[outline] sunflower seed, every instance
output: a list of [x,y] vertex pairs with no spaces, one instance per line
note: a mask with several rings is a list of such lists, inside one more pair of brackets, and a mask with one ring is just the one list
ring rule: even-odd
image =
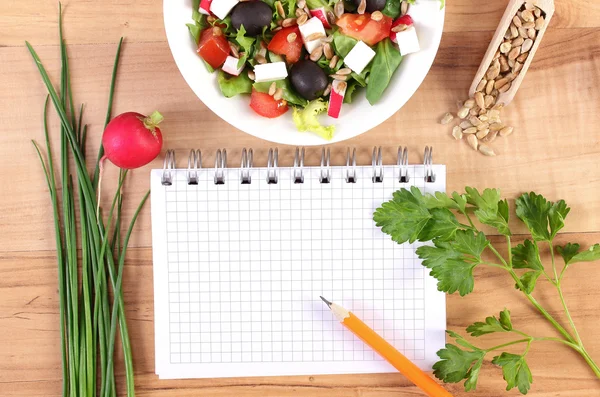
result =
[[478,131],[483,131],[481,130],[489,129],[489,123],[487,122],[483,122],[478,126],[476,127]]
[[487,156],[496,156],[496,154],[493,149],[488,146],[484,144],[480,144],[478,150],[483,154]]
[[484,99],[485,107],[486,109],[489,108],[494,105],[496,100],[494,96],[490,95],[486,95]]
[[485,105],[485,101],[483,93],[479,92],[477,92],[476,94],[475,92],[474,98],[479,108],[483,108],[482,109],[486,107]]
[[323,47],[323,52],[327,60],[328,60],[332,59],[333,55],[334,55],[332,47],[330,43],[325,43]]
[[345,81],[350,77],[347,75],[334,74],[329,76],[335,80]]
[[477,107],[475,107],[469,111],[469,115],[472,116],[477,116],[479,114],[480,108],[476,106]]
[[514,60],[520,55],[521,51],[521,47],[515,47],[509,52],[508,57],[509,60]]
[[283,89],[281,88],[277,88],[273,96],[274,99],[278,101],[282,99],[283,97]]
[[529,39],[525,40],[521,48],[522,55],[530,51],[534,43],[533,40]]
[[471,116],[468,120],[473,126],[477,127],[482,124],[481,120],[479,120],[479,118],[475,116]]
[[273,29],[272,28],[272,32],[277,32],[283,29],[282,26],[278,26]]
[[499,60],[500,64],[500,69],[501,73],[504,73],[509,71],[510,69],[507,59],[505,56],[501,56]]
[[504,107],[504,103],[498,103],[492,107],[492,110],[497,110],[499,111],[503,109]]
[[444,125],[446,125],[450,123],[454,118],[454,116],[450,113],[446,113],[441,120],[441,124]]
[[283,20],[282,25],[284,27],[289,27],[293,26],[297,24],[297,19],[295,18],[288,18]]
[[469,112],[469,109],[465,107],[463,107],[458,111],[457,115],[460,119],[464,119],[468,116]]
[[499,89],[508,83],[508,80],[505,78],[504,78],[497,80],[495,83],[495,88],[498,89]]
[[209,24],[213,24],[216,20],[216,18],[214,16],[210,15],[206,17],[208,18],[206,19]]
[[300,24],[300,26],[304,24],[308,21],[308,15],[306,14],[304,14],[299,17],[298,17],[296,21],[299,26]]
[[528,2],[527,1],[524,5],[526,10],[532,11],[536,8],[532,3]]
[[484,138],[488,135],[490,131],[489,128],[485,128],[487,129],[480,130],[476,133],[476,137],[479,139],[483,139]]
[[396,33],[401,32],[407,30],[408,26],[409,25],[404,24],[400,24],[395,26],[391,29],[391,31]]
[[495,132],[497,132],[505,128],[505,125],[499,122],[494,123],[490,124],[490,131]]
[[525,22],[534,22],[535,20],[533,13],[529,10],[527,9],[523,11],[522,10],[521,17]]
[[499,91],[500,93],[504,93],[511,89],[512,83],[509,82],[500,88]]
[[341,0],[337,2],[334,7],[334,13],[337,18],[340,18],[344,13],[344,5],[343,0]]
[[499,60],[496,60],[488,70],[486,74],[486,78],[489,80],[493,80],[497,78],[500,73],[500,64]]
[[280,1],[276,1],[275,3],[276,9],[280,16],[284,18],[285,18],[286,14],[284,9]]
[[519,33],[520,36],[524,38],[528,38],[528,30],[522,27],[518,29]]
[[469,121],[465,120],[466,121],[463,121],[459,124],[460,128],[464,130],[470,128],[474,127],[473,126]]
[[313,33],[307,36],[304,41],[307,42],[308,42],[320,39],[325,37],[325,35],[324,34],[320,32],[315,32],[317,33]]
[[323,54],[323,48],[322,46],[318,46],[311,52],[310,56],[310,60],[314,61],[312,62],[317,62],[321,57]]
[[513,68],[516,62],[516,60],[512,60],[510,59],[509,58],[508,63],[511,68]]
[[299,0],[297,3],[298,8],[303,8],[305,7],[307,3],[306,4],[306,0]]
[[488,111],[488,117],[493,118],[499,118],[500,114],[500,111],[497,109],[492,108],[492,109]]
[[358,14],[364,14],[366,9],[366,0],[361,0],[358,6],[357,11]]
[[273,96],[275,93],[277,89],[276,82],[272,82],[270,86],[269,87],[268,94],[271,96]]
[[331,82],[326,88],[323,93],[323,96],[326,96],[330,94],[331,92],[332,86]]
[[485,142],[492,143],[496,138],[498,134],[498,131],[490,131],[488,135],[482,140]]
[[522,22],[520,18],[518,16],[514,16],[513,20],[512,21],[513,23],[517,28],[522,26]]
[[334,55],[330,61],[329,65],[330,69],[334,69],[336,67],[339,60],[339,57],[336,55]]
[[477,137],[474,135],[468,135],[466,138],[469,145],[473,150],[477,150],[478,148],[479,143]]
[[334,38],[333,35],[329,35],[331,36],[327,36],[322,39],[322,42],[326,43],[330,43],[332,42]]
[[472,109],[475,105],[475,100],[471,98],[464,102],[463,106],[469,109]]
[[400,15],[403,16],[407,14],[409,9],[409,3],[407,1],[403,1],[400,8],[401,10]]
[[513,68],[513,73],[518,73],[522,70],[523,66],[523,64],[519,62],[516,62],[514,67]]
[[337,74],[342,75],[349,75],[353,72],[352,71],[351,69],[346,67],[347,68],[343,68],[337,71]]
[[541,16],[537,18],[535,22],[535,29],[539,31],[540,30],[541,30],[545,23],[545,21],[544,17],[541,17]]
[[502,54],[506,54],[510,51],[512,47],[510,42],[503,42],[500,47],[500,51]]
[[477,128],[475,127],[471,127],[466,129],[465,130],[464,128],[463,133],[468,135],[471,134],[476,134],[477,132]]
[[[487,117],[484,112],[484,114],[479,115],[479,120],[483,122],[487,122],[488,121],[488,117]],[[487,113],[487,111],[483,111]]]
[[510,28],[508,28],[504,36],[504,39],[510,40],[512,37],[512,32]]
[[383,13],[382,15],[381,11],[376,11],[371,14],[371,19],[375,21],[379,21],[383,19]]
[[452,131],[452,136],[457,140],[461,140],[463,136],[463,134],[462,130],[459,126],[455,126]]
[[267,49],[266,48],[262,48],[258,51],[258,55],[260,55],[264,57],[266,57],[267,51]]
[[239,50],[235,44],[230,42],[230,48],[232,56],[239,59],[240,57]]
[[254,59],[260,64],[266,64],[267,62],[266,57],[260,54],[257,54]]
[[293,32],[287,35],[287,42],[289,43],[293,43],[297,38],[297,34]]
[[535,22],[528,22],[522,25],[523,28],[528,29],[535,28]]
[[254,71],[250,70],[249,69],[247,74],[249,78],[250,79],[254,81],[255,79],[255,75]]
[[478,92],[480,92],[486,87],[487,81],[486,79],[482,79],[477,86],[475,91]]
[[515,39],[511,42],[511,44],[513,47],[517,47],[521,46],[524,42],[525,39],[523,37],[519,37]]
[[489,95],[493,91],[495,82],[495,80],[489,80],[486,86],[485,92]]
[[521,54],[516,60],[517,62],[524,63],[527,58],[528,58],[529,54],[528,52]]
[[538,18],[542,16],[542,11],[537,6],[534,11],[534,16],[535,14],[536,18]]
[[332,25],[336,23],[337,19],[332,11],[327,11],[326,15],[327,19],[331,26]]
[[514,128],[512,127],[506,127],[499,131],[499,135],[502,137],[505,137],[510,135],[514,132]]
[[220,27],[216,26],[214,26],[213,29],[213,35],[215,36],[219,36],[223,35],[223,33]]
[[514,39],[518,37],[519,35],[519,29],[513,24],[511,24],[510,29],[510,37],[508,38]]
[[537,33],[535,29],[533,28],[529,29],[528,29],[527,33],[527,37],[532,40],[535,40]]
[[300,17],[300,16],[305,14],[305,11],[301,8],[297,8],[295,12],[296,17]]

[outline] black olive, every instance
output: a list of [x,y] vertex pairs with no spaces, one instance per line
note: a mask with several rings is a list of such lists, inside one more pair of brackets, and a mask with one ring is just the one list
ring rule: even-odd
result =
[[325,72],[315,63],[309,60],[302,60],[293,65],[290,74],[291,82],[296,91],[304,98],[310,101],[322,96],[323,93],[328,84],[328,78]]
[[238,31],[243,24],[248,36],[256,36],[262,33],[264,27],[270,25],[273,12],[269,5],[261,1],[245,1],[237,4],[232,11],[231,18],[232,24]]
[[[372,12],[376,11],[380,11],[384,9],[386,5],[386,0],[366,0],[366,12],[372,13]],[[358,7],[361,1],[362,0],[354,0],[354,4]]]

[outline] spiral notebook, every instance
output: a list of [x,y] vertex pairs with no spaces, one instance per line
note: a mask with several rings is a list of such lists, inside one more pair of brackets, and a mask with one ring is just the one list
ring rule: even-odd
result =
[[162,379],[391,372],[397,371],[337,322],[318,296],[324,296],[349,309],[423,369],[430,370],[445,342],[445,298],[415,254],[418,244],[397,245],[375,225],[372,219],[373,211],[400,188],[414,186],[431,193],[445,190],[445,165],[432,165],[430,149],[424,165],[408,165],[406,150],[399,150],[395,166],[384,165],[380,150],[373,153],[373,164],[359,167],[349,151],[346,166],[330,166],[328,152],[323,151],[321,167],[304,167],[303,151],[297,150],[293,167],[279,167],[277,151],[270,150],[267,167],[252,167],[252,151],[243,151],[241,168],[227,168],[226,151],[218,151],[215,167],[202,168],[200,151],[191,151],[187,168],[177,170],[173,152],[168,152],[164,169],[151,170],[151,188],[155,308],[155,371]]

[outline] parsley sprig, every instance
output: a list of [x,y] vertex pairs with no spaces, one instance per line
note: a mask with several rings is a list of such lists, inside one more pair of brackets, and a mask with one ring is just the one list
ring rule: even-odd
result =
[[[555,246],[554,239],[561,229],[570,210],[564,200],[552,202],[535,193],[524,194],[516,200],[516,216],[525,224],[532,237],[513,247],[511,240],[512,234],[509,226],[510,208],[507,200],[502,200],[499,189],[486,189],[482,192],[468,186],[463,194],[454,192],[450,195],[442,193],[424,194],[416,187],[395,192],[391,200],[382,204],[374,214],[375,223],[397,243],[431,242],[432,244],[419,247],[416,252],[422,263],[437,280],[438,289],[451,294],[457,292],[462,296],[472,293],[475,284],[474,271],[478,266],[490,266],[506,271],[526,298],[559,333],[560,337],[542,337],[530,335],[513,328],[509,310],[503,309],[498,317],[492,316],[468,326],[466,330],[473,338],[493,333],[513,334],[517,339],[489,348],[477,347],[456,332],[446,331],[456,344],[449,343],[437,353],[441,360],[433,366],[435,376],[448,383],[464,382],[465,391],[475,390],[484,359],[490,353],[514,345],[524,345],[522,354],[502,352],[492,358],[492,363],[501,367],[508,391],[515,387],[523,394],[527,394],[533,380],[526,358],[533,343],[549,341],[564,344],[580,354],[600,379],[600,369],[585,349],[565,301],[561,284],[567,269],[574,263],[600,260],[600,243],[581,252],[579,244],[569,243],[564,246]],[[546,280],[556,288],[569,324],[569,331],[532,296],[538,280]],[[475,226],[474,220],[493,229],[507,240],[508,249],[505,257],[496,249],[484,233]],[[542,262],[539,248],[547,244],[551,253],[551,265],[545,266]],[[562,256],[564,264],[560,270],[556,263],[555,252]]]

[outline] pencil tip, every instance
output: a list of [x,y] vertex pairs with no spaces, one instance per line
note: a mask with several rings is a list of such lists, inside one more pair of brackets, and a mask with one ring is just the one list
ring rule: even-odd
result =
[[322,296],[319,297],[329,306],[327,307],[331,307],[332,302],[329,301]]

